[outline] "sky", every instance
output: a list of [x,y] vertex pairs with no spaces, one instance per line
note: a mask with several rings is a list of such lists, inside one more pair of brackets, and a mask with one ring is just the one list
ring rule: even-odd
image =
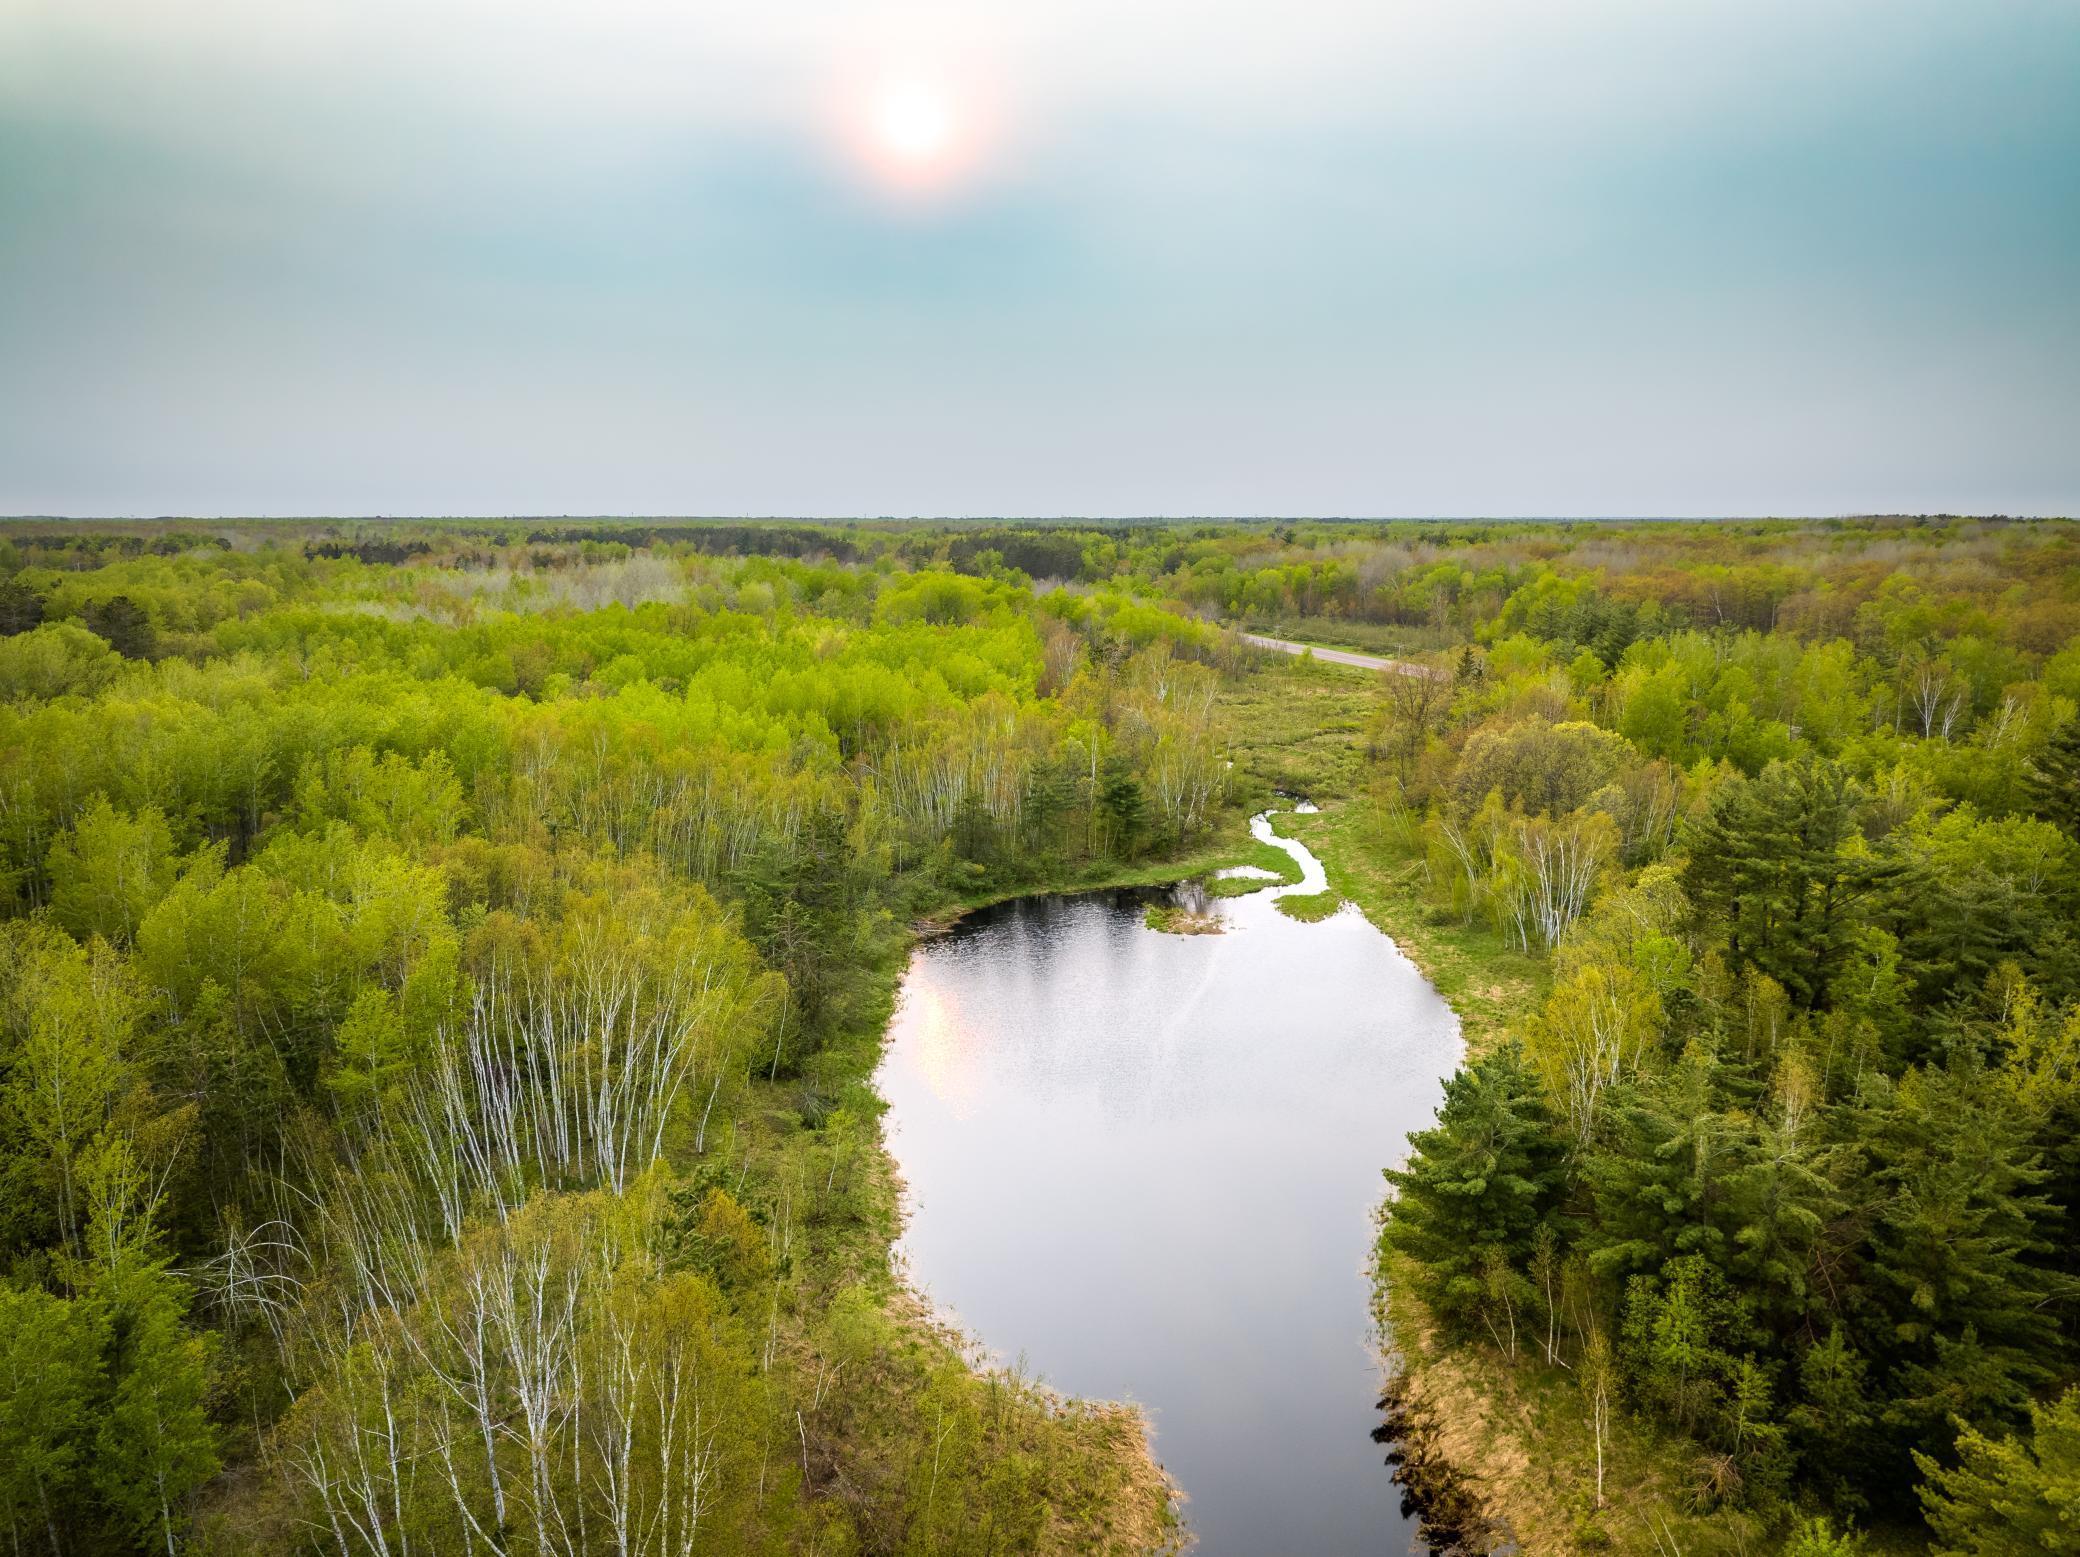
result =
[[1679,515],[1929,512],[2080,513],[2080,4],[2063,0],[977,0],[0,0],[0,514]]

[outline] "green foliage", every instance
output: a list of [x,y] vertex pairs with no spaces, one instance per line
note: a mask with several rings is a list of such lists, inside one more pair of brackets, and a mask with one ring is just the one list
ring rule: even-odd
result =
[[[1165,1527],[1134,1422],[976,1374],[889,1303],[884,1247],[895,1218],[864,1084],[910,921],[1035,884],[1159,875],[1158,859],[1204,851],[1224,806],[1276,784],[1365,800],[1308,823],[1384,866],[1329,862],[1337,892],[1405,909],[1478,1042],[1508,1025],[1525,1045],[1476,1058],[1400,1172],[1384,1245],[1456,1333],[1508,1360],[1581,1378],[1600,1460],[1618,1415],[1652,1425],[1697,1509],[1743,1503],[1780,1528],[1795,1507],[1881,1523],[1912,1509],[1910,1450],[1986,1469],[2001,1434],[2074,1377],[2071,1211],[2080,1195],[2079,610],[2071,529],[1959,520],[1710,525],[712,525],[589,521],[11,526],[0,548],[0,1054],[0,1488],[19,1544],[162,1551],[190,1528],[225,1549],[543,1546],[551,1517],[665,1529],[667,1488],[705,1488],[698,1541],[723,1550],[1085,1550],[1147,1546]],[[573,1418],[535,1413],[521,1325],[469,1359],[469,1304],[529,1269],[554,1272]],[[1386,681],[1323,665],[1260,673],[1215,617],[1419,656],[1438,673]],[[668,1401],[700,1410],[711,1458],[666,1432]],[[597,1435],[613,1423],[642,1469],[621,1480]]]
[[49,700],[72,694],[88,695],[107,687],[120,671],[120,658],[104,640],[81,628],[64,622],[50,622],[0,641],[0,698]]
[[12,636],[28,632],[40,625],[44,615],[41,594],[14,578],[0,579],[0,636]]
[[1487,1055],[1450,1079],[1435,1127],[1411,1136],[1408,1165],[1385,1174],[1395,1192],[1382,1234],[1384,1245],[1415,1262],[1427,1296],[1442,1314],[1468,1328],[1510,1297],[1509,1273],[1526,1263],[1559,1189],[1561,1153],[1536,1081],[1518,1049],[1509,1046]]
[[[910,918],[1018,882],[1105,874],[1161,850],[1203,848],[1222,816],[1227,778],[1213,723],[1219,631],[1114,590],[1041,605],[1003,557],[1062,559],[1040,539],[962,571],[835,532],[739,529],[720,555],[700,537],[499,534],[500,566],[451,569],[447,543],[391,532],[346,537],[278,526],[247,552],[191,542],[169,553],[84,529],[3,554],[32,571],[0,583],[0,1162],[0,1498],[16,1545],[67,1550],[287,1549],[894,1550],[928,1528],[933,1551],[1132,1549],[1158,1540],[1170,1516],[1133,1415],[1088,1413],[977,1376],[950,1342],[891,1304],[885,1246],[894,1226],[866,1082]],[[790,558],[813,541],[851,562]]]
[[2058,728],[2034,762],[2029,775],[2029,800],[2037,815],[2060,828],[2069,837],[2080,841],[2080,719],[2068,719]]
[[130,1294],[117,1311],[112,1391],[95,1435],[93,1481],[117,1525],[134,1535],[138,1543],[175,1551],[187,1522],[185,1511],[192,1494],[219,1469],[215,1429],[207,1416],[207,1365],[214,1337],[192,1333],[182,1322],[185,1305],[179,1286],[160,1275]]
[[1683,885],[1696,909],[1724,923],[1731,960],[1751,964],[1783,987],[1800,1007],[1812,1007],[1824,993],[1845,953],[1852,905],[1874,884],[1875,868],[1855,846],[1857,793],[1852,777],[1840,765],[1809,760],[1771,765],[1758,780],[1738,779],[1719,788],[1685,840],[1690,858]]
[[1879,1199],[1869,1247],[1870,1293],[1889,1318],[1893,1365],[1886,1419],[1918,1443],[1953,1415],[1970,1421],[2011,1420],[2020,1414],[2033,1387],[2049,1380],[2061,1360],[2062,1342],[2052,1300],[2059,1286],[2041,1266],[2058,1212],[2037,1192],[2045,1179],[2023,1119],[1975,1067],[1939,1072],[1909,1071],[1890,1097],[1877,1090],[1862,1111],[1858,1134]]
[[1855,1557],[1865,1550],[1865,1543],[1853,1530],[1836,1528],[1832,1520],[1823,1516],[1800,1521],[1783,1547],[1781,1557]]
[[101,1385],[103,1341],[98,1310],[43,1291],[0,1288],[0,1509],[15,1545],[60,1545],[59,1521],[70,1511],[90,1458],[89,1413]]
[[[1417,856],[1433,923],[1504,930],[1551,971],[1545,993],[1510,1010],[1564,1167],[1531,1287],[1563,1271],[1542,1357],[1580,1379],[1595,1371],[1595,1464],[1571,1468],[1602,1497],[1611,1392],[1653,1426],[1656,1463],[1684,1468],[1688,1509],[1743,1507],[1779,1526],[1794,1508],[1829,1512],[1797,1537],[1816,1551],[1854,1548],[1845,1520],[1892,1529],[1912,1513],[1913,1454],[1939,1454],[1959,1421],[1980,1435],[2002,1432],[2075,1377],[2073,1212],[2079,1205],[2080,867],[2069,797],[2079,779],[2077,546],[2068,532],[1940,525],[1896,538],[1923,566],[1874,557],[1875,533],[1853,523],[1827,533],[1799,526],[1598,536],[1595,570],[1570,557],[1587,535],[1554,535],[1549,555],[1502,562],[1493,594],[1465,594],[1476,547],[1453,553],[1460,588],[1432,640],[1452,674],[1441,708],[1382,694],[1372,768],[1380,852]],[[1436,1308],[1456,1336],[1524,1364],[1507,1329],[1508,1268],[1439,1239],[1390,1238],[1391,1272]],[[1967,554],[2002,574],[2001,591],[1967,578]]]
[[95,934],[118,944],[130,944],[144,918],[173,885],[176,869],[171,833],[164,817],[154,808],[132,817],[117,813],[105,799],[98,799],[71,829],[53,843],[46,864],[56,884],[50,902],[52,918],[82,941]]
[[1919,1489],[1940,1557],[2036,1557],[2042,1553],[2074,1550],[2080,1543],[2080,1389],[2071,1389],[2050,1406],[2031,1406],[2028,1437],[1992,1438],[1966,1426],[1955,1442],[1958,1463],[1950,1467],[1925,1454],[1915,1457],[1926,1483]]
[[1505,805],[1536,814],[1561,815],[1581,807],[1614,777],[1629,750],[1623,738],[1580,720],[1553,725],[1534,719],[1476,732],[1466,743],[1455,773],[1453,791],[1461,810],[1471,813],[1489,793],[1499,794]]

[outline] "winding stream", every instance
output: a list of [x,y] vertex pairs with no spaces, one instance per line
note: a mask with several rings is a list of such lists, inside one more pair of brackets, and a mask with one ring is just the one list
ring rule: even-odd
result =
[[1410,962],[1353,907],[1310,925],[1278,912],[1275,897],[1322,889],[1320,862],[1258,817],[1252,829],[1301,863],[1304,881],[1220,903],[1226,933],[1185,937],[1146,929],[1143,891],[1020,899],[977,914],[920,947],[907,974],[878,1081],[889,1102],[889,1143],[907,1183],[910,1216],[900,1249],[913,1282],[983,1344],[1070,1394],[1137,1401],[1150,1411],[1158,1456],[1187,1494],[1185,1513],[1203,1554],[1400,1553],[1423,1550],[1374,1442],[1379,1377],[1366,1274],[1382,1166],[1402,1153],[1406,1131],[1427,1125],[1460,1052],[1456,1018]]

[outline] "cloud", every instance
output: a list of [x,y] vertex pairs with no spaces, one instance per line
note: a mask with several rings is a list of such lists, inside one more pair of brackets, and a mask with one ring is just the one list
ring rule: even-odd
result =
[[[1296,0],[1192,0],[668,5],[649,0],[0,0],[0,510],[15,508],[1329,511],[1590,510],[2080,505],[2080,456],[2060,432],[2080,415],[2080,13],[2021,0],[1968,7],[1925,0]],[[890,198],[847,152],[846,104],[889,71],[939,74],[985,110],[981,171],[933,201]]]
[[[200,119],[160,123],[163,133],[241,134],[258,119],[353,110],[555,126],[562,133],[664,126],[803,127],[861,76],[918,63],[974,79],[1003,98],[1008,116],[1041,137],[1084,114],[1125,111],[1277,127],[1362,120],[1468,133],[1538,118],[1585,132],[1706,119],[1746,100],[1758,134],[1854,85],[2001,29],[1931,0],[1813,4],[1774,0],[1577,0],[1297,0],[1273,7],[1256,0],[1052,0],[1047,4],[834,3],[818,0],[692,5],[680,0],[78,0],[12,0],[0,13],[10,95],[134,122],[178,103],[210,105]],[[2023,8],[2005,8],[2012,30],[2028,31]]]

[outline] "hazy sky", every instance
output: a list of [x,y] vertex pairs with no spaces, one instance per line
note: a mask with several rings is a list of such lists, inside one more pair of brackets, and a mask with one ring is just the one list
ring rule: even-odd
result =
[[0,0],[0,513],[1378,514],[2080,511],[2080,2],[2067,0],[975,0],[947,6],[813,0]]

